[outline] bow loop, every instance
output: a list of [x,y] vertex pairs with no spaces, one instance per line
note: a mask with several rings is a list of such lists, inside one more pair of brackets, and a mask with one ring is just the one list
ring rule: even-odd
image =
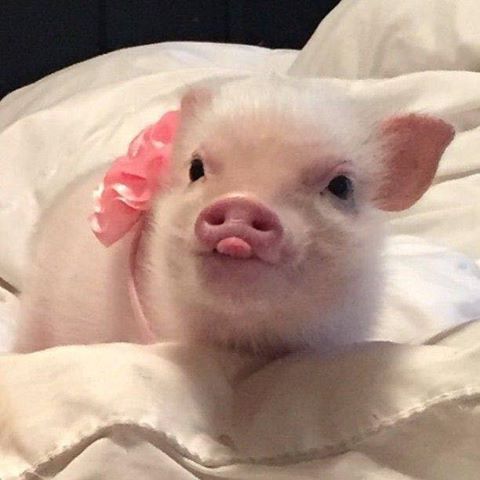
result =
[[89,218],[91,228],[99,240],[106,246],[110,246],[125,235],[151,207],[154,195],[165,184],[170,168],[171,145],[179,124],[179,111],[170,111],[163,115],[159,121],[141,131],[130,143],[127,154],[116,159],[106,173],[102,183],[94,193],[94,212]]

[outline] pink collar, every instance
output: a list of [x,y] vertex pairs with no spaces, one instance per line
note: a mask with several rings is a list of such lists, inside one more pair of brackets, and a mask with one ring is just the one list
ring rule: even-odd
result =
[[144,343],[153,343],[156,339],[150,324],[144,314],[141,305],[135,280],[140,240],[143,229],[144,215],[151,207],[154,196],[167,186],[170,169],[170,160],[172,143],[180,121],[179,111],[169,111],[162,116],[160,120],[144,129],[130,142],[127,154],[116,159],[105,174],[103,181],[94,193],[94,211],[89,219],[91,228],[99,240],[107,247],[116,242],[136,226],[136,232],[130,248],[128,288],[130,299],[135,318],[141,329]]
[[130,247],[129,260],[128,291],[131,305],[135,321],[140,328],[141,336],[140,343],[148,344],[155,343],[157,339],[153,331],[152,326],[143,311],[137,289],[138,273],[136,270],[137,264],[137,256],[139,252],[139,247],[143,229],[143,220],[137,228]]

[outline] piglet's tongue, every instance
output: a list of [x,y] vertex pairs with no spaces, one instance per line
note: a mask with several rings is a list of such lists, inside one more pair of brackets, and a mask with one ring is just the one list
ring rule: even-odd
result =
[[223,239],[217,244],[216,249],[220,254],[227,255],[234,258],[245,259],[250,258],[253,254],[253,250],[250,244],[243,240],[237,237],[230,237]]

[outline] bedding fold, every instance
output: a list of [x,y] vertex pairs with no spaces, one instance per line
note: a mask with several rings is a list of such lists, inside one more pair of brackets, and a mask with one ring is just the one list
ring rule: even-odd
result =
[[[359,462],[369,471],[388,478],[417,478],[437,480],[456,478],[476,479],[480,468],[480,384],[478,378],[480,363],[480,322],[472,322],[433,345],[411,346],[381,342],[360,345],[325,358],[308,355],[294,355],[266,364],[248,357],[174,344],[143,346],[120,344],[60,347],[28,355],[5,355],[0,358],[1,425],[0,470],[3,479],[29,478],[27,474],[50,478],[86,478],[85,471],[97,472],[95,478],[109,478],[113,465],[105,466],[105,456],[114,451],[119,460],[114,466],[132,478],[149,465],[163,473],[180,465],[179,478],[217,478],[242,478],[239,472],[250,472],[260,478],[304,478],[299,472],[313,468],[328,472],[332,464],[350,469]],[[68,476],[65,472],[75,469],[82,464],[82,477]]]

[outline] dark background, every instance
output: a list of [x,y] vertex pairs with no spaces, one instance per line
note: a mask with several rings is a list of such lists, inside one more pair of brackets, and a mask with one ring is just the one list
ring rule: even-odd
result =
[[203,41],[250,44],[274,48],[302,48],[321,20],[340,0],[107,0],[0,0],[0,98],[12,90],[32,82],[54,71],[89,58],[124,47],[167,41]]

